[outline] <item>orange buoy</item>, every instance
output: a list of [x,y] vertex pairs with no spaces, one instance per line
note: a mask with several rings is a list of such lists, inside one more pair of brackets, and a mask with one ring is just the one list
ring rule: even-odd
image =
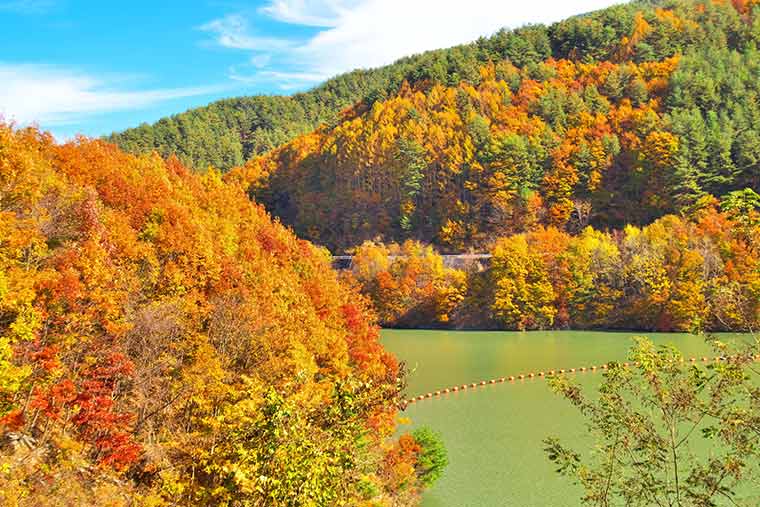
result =
[[554,373],[554,370],[550,370],[548,373],[548,375],[554,375],[555,371]]
[[560,369],[559,372],[560,374],[564,374],[565,372],[565,370],[564,369]]
[[499,380],[500,383],[502,383],[506,380],[505,377],[500,377]]
[[457,387],[459,386],[454,386],[452,389],[452,391],[457,392],[459,388]]
[[426,395],[427,398],[431,398],[433,396],[432,393],[428,392]]
[[423,400],[424,398],[424,396],[423,395],[419,395],[418,398],[418,400]]
[[586,368],[585,367],[581,367],[578,369],[582,372],[585,372],[586,370]]
[[541,370],[538,374],[539,377],[543,377],[544,376],[544,372],[542,371]]
[[461,389],[465,390],[469,388],[468,387],[467,385],[463,385],[462,384]]
[[470,386],[470,387],[475,388],[477,387],[477,384],[476,383],[472,383]]
[[627,362],[625,362],[623,363],[624,367],[628,367],[629,365],[629,363]]
[[696,362],[696,358],[692,357],[690,358],[690,362]]
[[449,388],[445,388],[447,389],[444,389],[444,393],[448,394],[450,392]]
[[703,356],[702,359],[703,362],[705,362],[709,359],[708,358]]
[[433,394],[435,394],[435,396],[440,396],[441,392],[442,391],[437,390],[439,391],[437,391]]
[[570,373],[574,373],[575,372],[575,368],[570,368],[569,371]]
[[594,371],[598,368],[594,365],[593,365],[589,368],[593,371]]
[[490,384],[495,384],[496,382],[496,380],[494,379],[492,379],[490,380],[489,381]]
[[600,367],[603,369],[607,369],[608,367],[608,365],[606,364],[604,364]]
[[486,381],[481,381],[480,384],[481,386],[486,385]]
[[534,378],[534,372],[533,374],[532,372],[528,374],[529,379],[530,378]]
[[518,378],[521,380],[523,380],[525,378],[524,374],[520,374],[519,376],[518,374]]
[[513,381],[515,380],[514,376],[509,376],[508,379],[509,381]]

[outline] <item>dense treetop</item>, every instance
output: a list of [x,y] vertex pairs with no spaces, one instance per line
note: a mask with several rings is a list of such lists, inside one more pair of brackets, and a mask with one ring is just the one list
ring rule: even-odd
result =
[[[155,150],[165,156],[175,154],[186,164],[199,170],[212,166],[225,171],[313,129],[322,124],[333,125],[340,120],[340,111],[359,102],[370,105],[376,101],[395,94],[405,81],[412,83],[428,82],[454,86],[463,81],[476,85],[480,80],[479,68],[484,64],[508,59],[518,67],[535,64],[551,57],[583,60],[608,59],[617,54],[619,40],[630,33],[635,23],[636,8],[650,10],[650,5],[663,2],[638,1],[632,6],[617,6],[596,13],[567,20],[549,27],[538,25],[511,30],[504,29],[495,34],[472,43],[403,58],[390,65],[374,69],[353,71],[333,78],[309,91],[291,96],[255,96],[224,99],[203,107],[111,135],[109,139],[131,153]],[[636,57],[639,61],[660,59],[682,50],[697,40],[698,33],[680,34],[675,26],[659,26],[660,38],[649,41],[629,41],[628,46],[636,49]]]
[[372,315],[358,296],[341,284],[329,267],[328,253],[294,236],[213,171],[201,176],[185,168],[178,160],[126,154],[110,143],[83,139],[57,146],[47,134],[0,125],[0,503],[4,505],[365,505],[407,505],[430,478],[415,462],[428,451],[411,436],[391,440],[401,373],[395,359],[381,348]]
[[400,327],[436,327],[494,329],[632,329],[650,331],[751,331],[760,328],[760,196],[752,191],[731,193],[720,205],[712,198],[704,199],[689,217],[667,215],[642,228],[633,226],[607,233],[588,227],[575,236],[551,227],[539,227],[529,232],[495,239],[487,266],[454,269],[445,267],[441,256],[430,247],[409,239],[401,245],[367,241],[355,249],[351,269],[343,274],[373,301],[383,325]]
[[460,50],[439,54],[459,63],[453,55],[479,55],[461,61],[472,65],[428,68],[424,78],[403,80],[399,91],[382,100],[361,102],[343,113],[341,121],[321,127],[251,161],[228,176],[247,187],[251,195],[300,235],[340,252],[378,235],[395,242],[410,238],[436,244],[446,251],[488,247],[494,236],[518,233],[538,225],[555,226],[575,233],[587,225],[603,228],[644,225],[668,213],[686,213],[706,195],[721,197],[733,191],[760,187],[760,54],[755,46],[760,35],[760,9],[748,3],[678,1],[658,7],[643,2],[623,5],[553,25],[501,33]]

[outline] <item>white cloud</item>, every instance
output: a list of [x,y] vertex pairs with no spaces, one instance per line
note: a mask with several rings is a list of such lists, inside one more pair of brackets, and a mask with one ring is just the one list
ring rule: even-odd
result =
[[491,34],[504,27],[513,28],[530,23],[549,23],[621,2],[621,0],[534,0],[530,1],[500,0],[271,0],[268,5],[259,9],[259,13],[285,23],[322,28],[313,36],[302,40],[265,39],[266,44],[249,35],[247,18],[241,15],[228,16],[207,24],[204,28],[217,34],[217,43],[223,46],[254,51],[252,61],[261,62],[261,54],[269,55],[277,67],[267,69],[265,65],[248,65],[259,68],[259,80],[282,80],[281,85],[288,86],[293,76],[300,76],[316,82],[333,75],[359,68],[369,68],[388,64],[402,57],[432,49],[443,48],[472,41]]
[[360,5],[362,0],[271,0],[270,4],[260,9],[261,12],[279,21],[300,25],[323,27],[331,27],[336,26],[340,18],[353,7]]
[[132,90],[118,89],[114,84],[115,79],[110,81],[99,78],[71,69],[57,66],[25,64],[0,64],[0,113],[8,120],[13,120],[21,124],[38,123],[45,127],[59,125],[73,124],[85,117],[111,112],[139,109],[174,99],[205,94],[220,91],[221,87],[203,87]]
[[267,84],[274,83],[282,90],[296,90],[305,86],[328,79],[331,75],[320,74],[305,72],[292,72],[269,70],[257,70],[248,73],[240,71],[238,67],[232,67],[229,72],[228,77],[237,82],[249,85],[258,84]]
[[332,74],[363,67],[374,67],[387,64],[404,56],[433,49],[447,47],[472,41],[481,36],[492,34],[504,26],[515,27],[530,23],[555,21],[576,14],[604,7],[617,2],[606,0],[549,1],[545,0],[522,1],[463,0],[367,0],[355,9],[343,13],[336,26],[318,34],[297,50],[300,59],[324,73]]
[[214,34],[216,42],[220,45],[227,48],[248,50],[255,51],[281,51],[289,48],[293,45],[289,40],[278,38],[253,36],[249,34],[249,28],[247,20],[241,15],[229,15],[222,18],[214,20],[201,26],[200,30]]

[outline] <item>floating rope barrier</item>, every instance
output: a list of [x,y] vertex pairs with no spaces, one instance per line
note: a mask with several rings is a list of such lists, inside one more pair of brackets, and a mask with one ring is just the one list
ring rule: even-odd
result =
[[[401,405],[402,409],[413,403],[427,399],[439,398],[443,395],[498,384],[537,379],[545,379],[567,373],[583,373],[588,372],[595,373],[597,369],[606,370],[610,367],[608,362],[599,366],[593,365],[587,367],[583,366],[578,368],[563,369],[523,373],[506,377],[502,377],[449,387],[419,395],[402,401]],[[735,359],[740,359],[739,355],[717,356],[711,358],[704,356],[700,358],[690,357],[687,362],[696,363],[700,360],[705,363],[711,360],[715,362],[725,361]],[[638,362],[623,362],[619,364],[625,368],[632,366],[636,367],[640,366]],[[760,354],[753,356],[743,356],[747,359],[758,361],[760,360]],[[681,358],[681,362],[686,362],[686,358]]]

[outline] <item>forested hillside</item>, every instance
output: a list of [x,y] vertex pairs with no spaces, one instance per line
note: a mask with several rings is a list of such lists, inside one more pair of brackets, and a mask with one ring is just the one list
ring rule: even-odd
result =
[[754,2],[694,1],[671,2],[663,7],[641,2],[620,6],[552,25],[502,33],[459,51],[439,55],[471,54],[467,73],[452,70],[460,66],[433,66],[429,79],[403,81],[399,91],[386,99],[360,103],[343,113],[340,122],[322,127],[251,161],[227,176],[249,187],[250,195],[302,236],[339,252],[380,235],[387,240],[419,239],[449,251],[489,246],[492,237],[518,233],[542,224],[576,232],[589,224],[601,228],[620,228],[627,224],[645,225],[668,213],[685,213],[706,194],[720,197],[732,191],[760,186],[760,54],[756,48],[760,35],[760,10]]
[[490,251],[489,270],[445,268],[443,258],[432,248],[410,240],[403,243],[386,245],[368,241],[356,248],[350,271],[343,274],[374,302],[383,325],[398,327],[429,327],[495,329],[633,329],[645,331],[752,331],[760,327],[760,194],[747,190],[732,193],[720,204],[712,198],[703,198],[688,217],[666,216],[642,228],[630,226],[620,231],[604,232],[588,227],[575,236],[551,227],[496,239]]
[[432,82],[456,85],[462,80],[478,81],[478,66],[492,59],[492,54],[512,57],[521,62],[539,61],[552,53],[543,27],[527,27],[514,32],[502,31],[489,39],[483,39],[477,43],[432,51],[402,59],[391,65],[371,70],[357,70],[331,79],[310,91],[289,96],[255,96],[226,99],[161,120],[152,125],[146,124],[108,136],[108,140],[133,153],[143,153],[155,150],[163,156],[176,155],[184,164],[203,172],[210,166],[226,171],[314,129],[321,125],[335,125],[341,118],[340,112],[361,101],[368,104],[395,94],[404,82]]
[[[339,121],[341,111],[360,102],[367,104],[395,95],[405,81],[411,83],[427,82],[455,86],[464,81],[475,84],[481,81],[479,67],[489,62],[508,59],[519,67],[539,62],[552,56],[561,58],[576,54],[582,57],[604,58],[603,48],[625,30],[627,10],[616,7],[595,15],[592,24],[587,26],[575,19],[549,27],[530,26],[512,30],[502,30],[490,37],[484,37],[474,43],[432,51],[404,58],[390,65],[374,69],[353,71],[333,78],[310,91],[289,96],[255,96],[226,99],[161,120],[152,125],[146,124],[111,135],[107,138],[128,152],[139,153],[155,150],[164,156],[175,154],[187,165],[204,172],[210,165],[225,171],[282,144],[323,124],[334,125]],[[653,54],[669,52],[669,48],[651,48]],[[677,50],[691,41],[674,41]],[[638,0],[640,6],[655,3],[649,0]]]
[[218,171],[196,176],[176,159],[129,155],[104,142],[82,139],[61,146],[35,129],[19,130],[0,124],[0,504],[5,506],[350,505],[412,505],[422,487],[441,473],[426,457],[430,436],[392,438],[403,371],[378,342],[378,330],[361,297],[344,287],[330,269],[328,253],[294,237],[237,189],[224,184]]

